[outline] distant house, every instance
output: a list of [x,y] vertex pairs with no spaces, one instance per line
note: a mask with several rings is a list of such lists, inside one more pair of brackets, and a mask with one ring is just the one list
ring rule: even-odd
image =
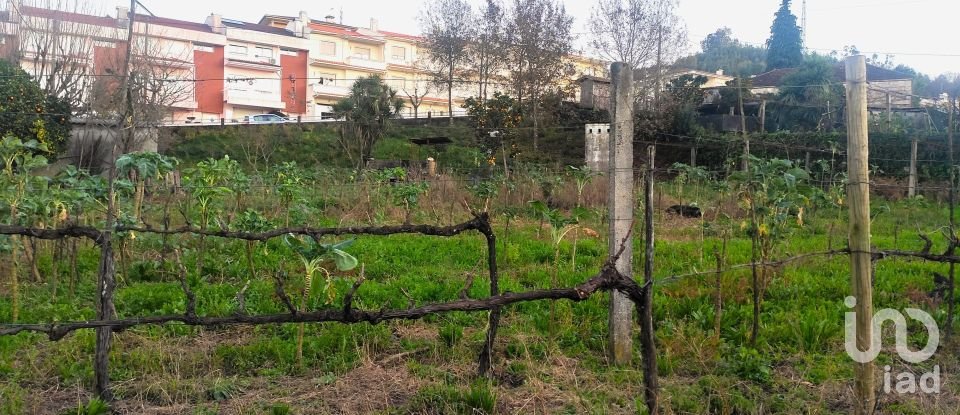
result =
[[[906,74],[867,64],[867,80],[869,85],[868,94],[868,106],[872,109],[887,109],[889,96],[889,105],[892,110],[913,108],[913,84],[911,76]],[[797,68],[786,68],[769,71],[750,78],[751,92],[758,96],[769,96],[779,94],[780,90],[784,85],[784,79],[795,72]],[[834,66],[833,81],[839,83],[845,82],[845,67],[841,62]]]
[[697,77],[698,76],[706,78],[706,82],[700,87],[704,89],[726,86],[728,82],[735,80],[735,77],[724,74],[724,70],[719,70],[715,72],[709,72],[692,69],[680,68],[668,72],[666,78],[666,82],[668,82],[686,75]]
[[[610,104],[610,92],[611,84],[610,79],[593,76],[583,76],[578,81],[580,86],[579,101],[582,108],[608,109]],[[709,72],[686,68],[675,68],[667,71],[662,78],[663,88],[671,81],[686,75],[703,77],[707,80],[701,87],[704,91],[723,86],[736,78],[724,74],[723,69],[716,72]],[[654,77],[649,69],[636,71],[634,78],[637,85],[655,85]]]
[[610,97],[611,83],[610,79],[593,76],[582,76],[578,81],[580,88],[579,99],[581,107],[599,110],[605,110],[609,109],[610,103]]

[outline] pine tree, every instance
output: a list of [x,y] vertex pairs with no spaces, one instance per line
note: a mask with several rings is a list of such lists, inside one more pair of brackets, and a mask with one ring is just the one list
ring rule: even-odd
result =
[[767,42],[767,70],[797,67],[803,62],[803,50],[801,29],[797,24],[797,17],[791,12],[790,7],[791,0],[783,0],[780,9],[776,12],[774,21],[771,27],[771,36]]

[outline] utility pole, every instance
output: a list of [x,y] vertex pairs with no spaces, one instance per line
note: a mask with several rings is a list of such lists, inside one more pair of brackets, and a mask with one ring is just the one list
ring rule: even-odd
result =
[[886,94],[886,117],[887,131],[891,133],[893,129],[892,124],[892,99],[891,95],[888,91]]
[[750,141],[747,130],[746,124],[746,120],[744,112],[743,95],[743,88],[741,79],[739,76],[737,79],[738,103],[740,115],[741,133],[744,140],[744,151],[742,167],[745,172],[749,167],[750,147]]
[[909,172],[908,193],[908,197],[912,198],[916,196],[916,190],[918,182],[917,172],[918,152],[918,139],[916,135],[911,139],[911,154]]
[[805,49],[807,45],[807,1],[803,0],[802,7],[801,32],[802,30],[802,41]]
[[655,79],[656,85],[654,89],[654,109],[659,111],[660,107],[662,91],[661,91],[664,87],[662,77],[662,45],[663,27],[659,17],[658,16],[657,29],[657,40],[656,63],[656,75]]
[[[633,69],[629,64],[619,62],[611,64],[611,104],[610,111],[613,116],[609,137],[609,189],[608,193],[609,225],[609,253],[614,256],[620,251],[622,243],[626,245],[615,265],[618,272],[628,278],[632,278],[633,260],[633,248],[631,233],[634,221],[633,152],[634,123],[633,118]],[[609,353],[612,363],[619,365],[628,365],[632,358],[633,330],[633,312],[635,307],[630,298],[619,291],[611,291],[609,314]]]
[[[870,209],[867,83],[865,57],[861,55],[848,57],[846,61],[846,86],[848,137],[848,171],[847,196],[849,203],[849,242],[852,277],[852,295],[855,300],[856,324],[856,347],[859,352],[871,348],[873,336],[872,322],[873,316],[872,285],[872,258]],[[854,412],[858,415],[873,415],[876,403],[875,390],[875,373],[874,362],[855,363],[855,393]]]
[[759,120],[760,126],[759,130],[762,135],[766,133],[765,125],[767,100],[763,99],[760,106],[759,113]]

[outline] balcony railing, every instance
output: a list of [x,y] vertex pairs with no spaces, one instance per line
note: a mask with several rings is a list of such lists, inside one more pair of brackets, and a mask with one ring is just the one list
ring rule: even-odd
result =
[[283,109],[287,106],[282,101],[279,93],[274,93],[261,91],[240,89],[225,89],[224,94],[225,102],[229,104],[236,105],[274,109]]
[[314,96],[330,96],[343,97],[349,95],[351,87],[339,85],[346,82],[338,82],[336,83],[323,83],[325,84],[315,83],[313,86]]
[[362,57],[351,56],[346,58],[346,63],[354,66],[380,71],[386,71],[386,62],[362,58]]

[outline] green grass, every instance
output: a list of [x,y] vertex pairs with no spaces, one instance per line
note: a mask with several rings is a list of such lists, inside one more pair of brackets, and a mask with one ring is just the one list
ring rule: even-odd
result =
[[[169,138],[171,145],[164,153],[179,158],[185,165],[192,165],[209,158],[219,159],[227,155],[249,167],[261,168],[281,162],[293,162],[308,168],[348,168],[353,167],[337,140],[339,133],[335,124],[315,124],[295,125],[282,125],[239,127],[229,127],[222,129],[186,129],[176,130],[175,135]],[[431,156],[446,168],[475,168],[483,159],[479,152],[470,145],[474,139],[472,130],[459,123],[455,126],[422,126],[392,125],[374,147],[372,157],[382,160],[425,160]],[[454,143],[442,147],[413,145],[409,139],[437,136],[449,137]]]
[[[399,321],[373,325],[307,324],[304,346],[305,366],[296,362],[297,325],[194,328],[178,325],[133,328],[114,336],[110,371],[120,400],[159,408],[184,403],[202,414],[241,402],[252,413],[335,413],[338,403],[327,394],[310,400],[284,400],[291,394],[330,390],[349,391],[347,383],[362,384],[361,369],[376,367],[403,379],[380,411],[386,413],[509,413],[536,410],[548,413],[643,413],[640,362],[616,368],[606,360],[607,296],[603,293],[579,304],[557,304],[557,332],[551,335],[548,302],[523,303],[505,308],[496,351],[496,380],[475,380],[476,358],[484,339],[487,313],[454,313],[430,316],[418,322]],[[755,349],[748,346],[751,316],[748,269],[729,272],[723,275],[724,304],[719,341],[714,338],[713,275],[693,276],[656,287],[654,300],[659,363],[665,413],[801,413],[847,413],[853,364],[843,351],[843,300],[850,288],[847,256],[806,260],[785,267],[773,280],[765,297],[759,341]],[[350,251],[365,264],[365,279],[353,302],[358,308],[373,310],[455,300],[471,275],[475,276],[467,295],[480,299],[487,294],[484,239],[475,232],[447,239],[420,236],[360,237]],[[184,249],[184,261],[201,315],[224,316],[237,312],[236,293],[250,281],[244,299],[249,314],[283,313],[268,275],[279,269],[289,274],[292,293],[301,272],[298,259],[280,242],[257,245],[255,262],[260,275],[252,278],[243,259],[245,244],[210,238],[204,272],[196,274],[196,239],[182,237],[170,242]],[[86,398],[92,387],[93,332],[79,331],[56,343],[34,333],[0,338],[0,413],[28,413],[50,388],[79,391]],[[186,304],[171,263],[159,262],[160,238],[140,234],[130,249],[130,269],[122,271],[115,304],[121,317],[183,313]],[[512,224],[511,236],[498,239],[502,290],[517,292],[548,287],[554,252],[547,235],[537,239],[537,222],[530,216]],[[97,253],[88,243],[81,257],[81,280],[74,298],[61,291],[54,302],[49,284],[26,284],[23,288],[22,323],[93,319]],[[712,251],[718,240],[708,235],[701,245],[699,223],[658,216],[657,279],[715,268]],[[931,311],[939,322],[945,321],[945,307],[932,308],[922,300],[933,287],[931,273],[947,270],[942,264],[890,259],[877,263],[875,308],[919,307]],[[933,233],[945,222],[945,209],[935,203],[876,201],[875,205],[890,205],[890,213],[878,215],[873,228],[874,244],[880,249],[920,249],[916,229]],[[846,214],[823,208],[777,249],[777,258],[845,246]],[[583,237],[579,243],[576,271],[570,270],[571,241],[560,243],[560,285],[573,286],[595,274],[606,257],[606,240]],[[315,206],[309,216],[293,218],[296,223],[335,225],[343,208],[317,202],[325,196],[308,194],[303,206]],[[338,307],[357,274],[335,275],[333,303],[315,292],[307,308]],[[942,414],[927,402],[909,397],[884,397],[885,410]],[[730,244],[729,264],[748,263],[750,242],[739,234]],[[948,344],[935,360],[946,373],[959,367]],[[268,195],[251,194],[251,203],[267,212],[272,200]],[[10,320],[10,301],[0,296],[0,320]],[[642,264],[642,241],[635,237],[634,264]],[[947,385],[943,399],[956,403],[956,386]],[[429,222],[431,206],[423,206],[415,219]],[[386,212],[381,223],[397,223],[399,215]],[[503,231],[503,217],[495,215],[495,230]],[[604,230],[605,225],[590,219],[589,227]],[[941,236],[933,251],[946,249]],[[62,409],[75,411],[78,406],[69,402]],[[715,203],[708,194],[701,206]],[[389,378],[372,383],[390,385]],[[344,399],[363,398],[357,392]],[[911,338],[920,345],[926,338]]]

